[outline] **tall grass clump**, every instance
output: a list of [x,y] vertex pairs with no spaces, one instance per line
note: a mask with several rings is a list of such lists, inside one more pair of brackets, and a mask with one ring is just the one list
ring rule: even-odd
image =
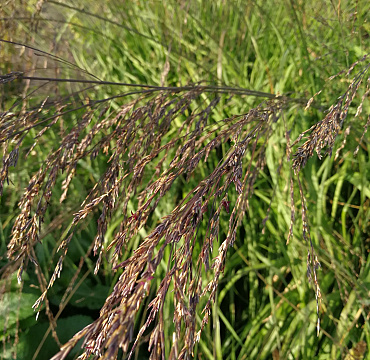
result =
[[366,1],[309,4],[293,1],[277,4],[210,1],[128,2],[40,1],[27,4],[13,0],[1,8],[0,53],[3,59],[0,78],[0,140],[2,156],[0,175],[1,297],[2,359],[149,359],[297,359],[327,358],[366,359],[370,342],[369,311],[370,281],[369,262],[369,179],[370,71],[368,15],[370,8]]

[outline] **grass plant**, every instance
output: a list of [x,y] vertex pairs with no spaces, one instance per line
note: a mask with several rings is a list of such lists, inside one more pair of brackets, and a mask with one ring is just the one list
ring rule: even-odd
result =
[[370,285],[369,257],[370,179],[368,127],[370,123],[369,3],[365,1],[317,2],[310,4],[293,0],[275,3],[239,1],[143,1],[131,2],[43,1],[24,3],[12,0],[0,8],[0,54],[3,60],[0,70],[0,141],[3,158],[0,173],[1,303],[2,359],[232,359],[367,359],[370,345],[369,309]]

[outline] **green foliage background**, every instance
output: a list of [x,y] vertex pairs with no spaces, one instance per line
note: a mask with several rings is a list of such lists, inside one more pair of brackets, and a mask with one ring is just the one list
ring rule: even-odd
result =
[[[35,75],[69,78],[89,78],[82,69],[105,81],[170,86],[182,86],[200,81],[275,94],[285,94],[301,100],[291,105],[284,115],[292,139],[324,117],[325,111],[347,90],[353,75],[342,75],[328,82],[329,77],[345,70],[369,51],[370,31],[370,3],[366,1],[207,1],[99,1],[9,1],[1,7],[0,32],[1,38],[29,45],[44,51],[54,53],[79,67],[28,53],[27,49],[2,43],[0,48],[1,72],[26,71]],[[267,145],[265,169],[256,182],[253,197],[234,246],[230,249],[210,322],[194,352],[195,359],[304,359],[369,358],[370,334],[369,318],[370,276],[369,198],[370,190],[369,136],[364,136],[357,156],[353,156],[370,112],[369,101],[365,99],[362,115],[354,116],[365,89],[360,89],[343,127],[351,126],[351,132],[339,157],[312,157],[300,174],[306,195],[311,234],[322,268],[318,274],[323,298],[320,309],[322,331],[316,336],[316,299],[306,274],[307,243],[303,242],[301,213],[296,214],[293,238],[286,244],[290,223],[290,196],[288,183],[291,165],[286,160],[286,141],[282,124],[278,124]],[[75,233],[61,275],[48,295],[52,311],[56,316],[58,345],[50,332],[48,316],[42,311],[37,322],[31,306],[41,294],[34,265],[29,263],[21,285],[17,285],[16,274],[7,274],[6,247],[11,234],[12,223],[19,212],[17,202],[20,194],[61,137],[57,129],[50,129],[27,158],[22,153],[0,200],[0,224],[2,280],[2,298],[0,306],[1,352],[1,359],[47,359],[54,355],[62,344],[97,317],[100,309],[119,276],[105,259],[97,276],[93,275],[95,257],[88,257],[67,300],[64,295],[97,231],[98,213]],[[61,181],[55,187],[52,206],[47,213],[41,243],[36,246],[41,272],[49,280],[57,259],[55,251],[75,212],[105,169],[109,156],[82,161],[65,201],[60,205]],[[231,145],[225,144],[210,155],[209,161],[200,164],[195,176],[177,181],[148,224],[126,247],[126,259],[161,218],[169,213],[183,197],[211,172]],[[225,94],[211,116],[211,126],[228,117],[245,113],[262,101],[260,97],[235,95],[230,99]],[[27,106],[38,103],[50,94],[56,95],[76,91],[82,85],[66,83],[42,88],[27,98]],[[28,94],[38,85],[33,83],[26,91],[12,83],[1,86],[0,111],[8,110],[23,90]],[[117,95],[123,90],[119,86],[98,85],[86,90],[82,95],[93,101]],[[170,299],[164,310],[168,334],[166,346],[170,349],[173,309]],[[124,215],[116,213],[109,225],[105,241],[111,240]],[[147,336],[134,355],[136,359],[148,359]],[[220,237],[224,236],[228,226],[227,212],[221,215]],[[158,286],[167,268],[165,259],[153,282]],[[111,99],[109,112],[118,109],[127,98]],[[321,90],[313,107],[304,110],[306,100]],[[145,306],[137,317],[136,333],[145,320]],[[175,137],[184,119],[179,117],[170,135]],[[214,95],[204,93],[199,101],[209,105]],[[138,202],[133,193],[128,210],[134,212]],[[77,110],[70,114],[71,125],[83,114]],[[368,348],[355,356],[355,349],[363,341]],[[271,201],[271,208],[264,232],[263,223]],[[30,147],[37,132],[33,131],[27,143]],[[297,188],[295,208],[301,211]],[[228,195],[232,205],[236,201],[235,192]],[[344,141],[342,132],[337,140],[338,147]],[[79,350],[78,345],[69,358],[75,358]],[[198,236],[203,237],[207,228],[200,228]],[[194,111],[201,105],[193,102]],[[213,257],[218,256],[215,245]]]

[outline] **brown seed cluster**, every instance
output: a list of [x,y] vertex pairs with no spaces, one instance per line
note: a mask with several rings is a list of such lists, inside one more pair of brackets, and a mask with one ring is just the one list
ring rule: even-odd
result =
[[[309,280],[314,286],[316,300],[317,318],[317,334],[319,334],[320,328],[320,322],[319,309],[322,298],[318,278],[317,271],[321,266],[314,248],[310,233],[306,202],[302,185],[299,176],[299,172],[306,164],[309,158],[316,152],[319,159],[322,159],[322,151],[325,149],[324,155],[331,155],[338,135],[342,128],[351,105],[359,91],[360,86],[363,81],[367,80],[366,87],[356,111],[355,117],[358,117],[362,110],[363,104],[370,92],[370,82],[368,76],[367,77],[370,64],[366,64],[353,78],[347,90],[343,95],[339,97],[338,101],[330,107],[325,118],[314,125],[309,129],[300,134],[291,147],[299,143],[306,134],[310,133],[307,140],[298,148],[293,156],[292,168],[297,176],[301,201],[302,213],[303,238],[309,246],[307,258],[307,275]],[[293,182],[291,178],[291,225],[288,239],[292,236],[294,219],[295,218]],[[367,54],[363,58],[353,63],[347,71],[345,70],[329,79],[332,80],[345,72],[348,77],[355,67],[367,59]],[[347,137],[351,129],[351,124],[344,132],[342,143],[337,149],[335,158],[337,158],[341,149],[345,146]],[[353,154],[356,155],[367,131],[370,121],[370,116],[369,116],[360,139],[359,144]],[[311,105],[314,97],[308,101],[306,109]],[[320,90],[315,96],[322,92]]]
[[[97,111],[101,104],[87,107],[82,117],[64,136],[58,148],[48,156],[43,167],[32,178],[19,203],[21,210],[14,225],[8,253],[9,259],[22,259],[19,275],[20,280],[24,262],[30,260],[37,264],[33,249],[39,237],[44,216],[48,208],[58,176],[63,175],[61,202],[65,201],[79,162],[86,157],[93,159],[101,153],[108,155],[108,167],[75,214],[68,233],[60,242],[58,250],[60,256],[51,278],[33,308],[38,309],[47,300],[47,293],[61,273],[69,245],[81,222],[98,211],[97,233],[92,246],[93,253],[98,256],[95,268],[97,274],[103,257],[111,254],[112,269],[123,272],[100,312],[100,317],[64,345],[55,359],[63,359],[80,338],[84,337],[84,354],[81,359],[94,355],[114,360],[120,347],[125,353],[134,339],[134,324],[138,312],[149,293],[152,280],[167,248],[171,253],[166,274],[149,306],[149,315],[136,337],[130,355],[152,322],[156,322],[149,341],[153,360],[167,357],[184,359],[191,356],[195,344],[208,321],[228,249],[234,243],[236,234],[253,191],[253,185],[264,164],[264,153],[268,136],[272,133],[271,126],[279,117],[282,109],[286,104],[284,99],[267,102],[245,114],[226,119],[220,124],[209,123],[209,117],[221,98],[216,96],[205,106],[194,111],[191,105],[202,93],[202,89],[196,86],[177,97],[168,91],[157,95],[147,94],[123,106],[115,113],[107,114],[107,106]],[[149,217],[180,176],[191,177],[200,162],[207,162],[210,153],[227,141],[235,142],[228,153],[215,169],[194,188],[161,222],[126,260],[120,263],[125,245],[147,222]],[[22,142],[29,130],[41,124],[43,128],[35,138],[36,142],[50,128],[58,123],[69,110],[60,106],[56,115],[49,117],[44,103],[38,110],[23,115],[21,125],[13,130],[8,119],[3,117],[1,136],[5,143],[11,139],[17,139],[17,145],[3,160],[2,185],[7,178],[10,165],[15,165]],[[164,339],[163,304],[170,287],[174,288],[174,323],[177,330],[173,337],[172,353],[165,352]],[[230,212],[229,230],[225,240],[220,245],[216,259],[210,259],[213,248],[219,236],[219,218],[222,211]],[[111,243],[103,242],[108,224],[116,210],[125,215]],[[206,239],[199,239],[197,232],[204,215],[208,217],[209,209],[213,209],[210,216]],[[197,328],[196,315],[202,297],[207,299],[201,326]],[[167,140],[174,121],[180,117],[184,118],[177,135]],[[136,211],[127,216],[128,201],[137,193],[138,206]],[[148,183],[142,186],[143,179],[151,165],[158,157],[160,158]],[[232,186],[238,195],[236,203],[232,208],[227,196]],[[199,259],[194,260],[194,248],[198,242],[202,245]],[[211,282],[204,279],[204,271],[213,273]],[[247,164],[245,158],[248,151],[250,155]]]
[[[336,139],[348,114],[349,109],[353,101],[358,94],[361,83],[367,80],[366,89],[362,96],[356,112],[355,118],[362,112],[363,102],[369,96],[370,90],[370,84],[367,76],[370,64],[368,64],[356,74],[350,84],[346,92],[338,99],[337,103],[332,105],[324,119],[319,121],[309,129],[300,134],[298,138],[294,141],[293,146],[300,142],[307,133],[310,133],[307,140],[295,152],[293,162],[293,169],[297,172],[305,166],[309,158],[316,152],[319,158],[322,159],[322,150],[325,150],[324,155],[329,155],[331,156]],[[365,55],[362,59],[352,64],[347,73],[348,76],[356,66],[367,59]],[[361,143],[367,130],[369,122],[367,122],[360,141]],[[346,132],[343,142],[343,147],[349,133],[350,127]],[[311,98],[306,108],[311,105],[313,98]],[[338,151],[343,148],[339,147]],[[329,79],[334,79],[334,76]],[[356,154],[358,149],[357,147]]]

